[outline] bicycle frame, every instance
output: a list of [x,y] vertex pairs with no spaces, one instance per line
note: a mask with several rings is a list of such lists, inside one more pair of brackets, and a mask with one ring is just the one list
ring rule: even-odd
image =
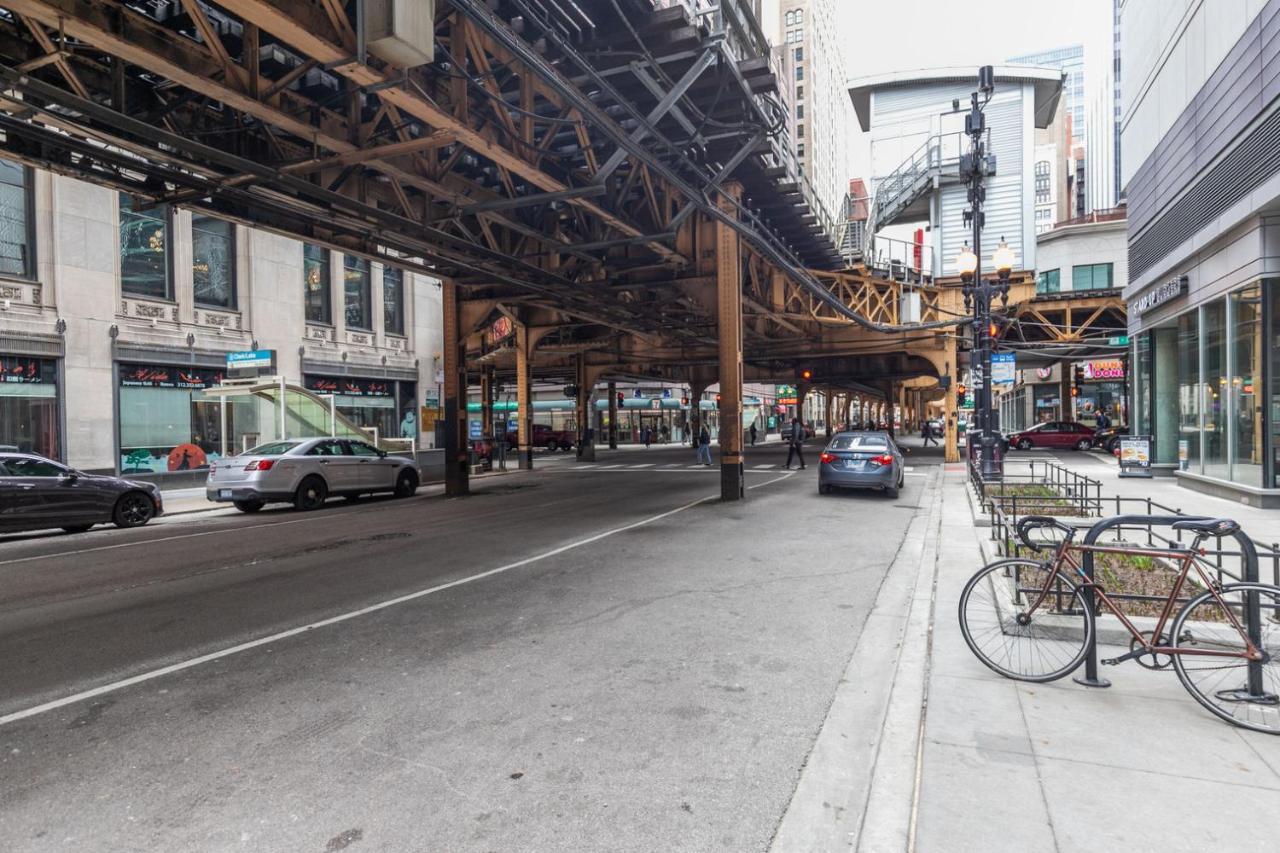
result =
[[[1176,655],[1240,658],[1255,661],[1261,660],[1263,656],[1231,610],[1219,595],[1218,586],[1195,559],[1202,553],[1199,548],[1158,550],[1113,546],[1075,544],[1068,539],[1055,547],[1053,560],[1049,561],[1053,571],[1047,573],[1045,583],[1037,599],[1024,613],[1029,616],[1050,596],[1056,575],[1066,566],[1073,570],[1064,574],[1081,578],[1080,589],[1090,589],[1142,647],[1144,653]],[[1164,604],[1150,640],[1141,632],[1107,594],[1105,588],[1095,580],[1089,578],[1082,564],[1073,557],[1077,553],[1106,553],[1167,559],[1172,556],[1180,558],[1177,578]],[[1244,651],[1218,651],[1180,646],[1156,645],[1173,613],[1177,600],[1193,565],[1201,581],[1221,608],[1245,644]]]

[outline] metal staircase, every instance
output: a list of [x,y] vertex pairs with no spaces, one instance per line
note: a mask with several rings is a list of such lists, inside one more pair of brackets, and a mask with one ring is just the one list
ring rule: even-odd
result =
[[931,136],[896,169],[877,183],[867,228],[868,254],[876,231],[910,215],[927,219],[927,208],[921,210],[918,203],[945,180],[959,181],[958,169],[961,155],[966,147],[966,139],[961,132]]

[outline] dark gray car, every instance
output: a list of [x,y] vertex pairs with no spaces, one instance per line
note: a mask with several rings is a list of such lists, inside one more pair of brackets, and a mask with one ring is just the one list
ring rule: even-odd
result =
[[83,532],[96,524],[111,523],[123,528],[140,526],[163,512],[160,490],[153,484],[109,476],[87,474],[46,458],[32,454],[0,452],[0,533],[59,528],[69,532]]

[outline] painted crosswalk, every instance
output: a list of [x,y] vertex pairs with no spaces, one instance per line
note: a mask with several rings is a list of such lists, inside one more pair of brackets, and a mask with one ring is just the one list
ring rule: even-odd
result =
[[771,464],[760,464],[752,466],[753,469],[760,470],[771,469],[776,467],[776,463]]

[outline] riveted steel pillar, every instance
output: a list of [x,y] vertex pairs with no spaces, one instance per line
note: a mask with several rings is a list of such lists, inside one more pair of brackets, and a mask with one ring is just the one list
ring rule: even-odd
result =
[[[742,343],[743,337],[741,249],[739,233],[723,221],[716,224],[719,358],[721,497],[725,501],[741,500],[745,495],[742,401],[743,365]],[[718,205],[723,212],[731,215],[736,210],[731,201],[741,196],[741,186],[734,182],[726,185],[718,200]]]
[[465,344],[461,336],[461,319],[457,284],[447,279],[442,282],[443,334],[443,369],[445,473],[445,492],[449,497],[469,494],[469,435],[467,427],[467,379],[465,364]]
[[596,462],[594,426],[592,422],[594,381],[596,374],[588,369],[585,353],[579,353],[575,358],[575,367],[577,392],[576,407],[578,430],[578,442],[577,457],[578,461],[589,462]]
[[825,406],[824,410],[825,430],[825,437],[829,439],[832,435],[832,423],[834,415],[834,405],[835,401],[833,392],[828,388],[824,393],[824,398]]
[[481,387],[482,427],[482,435],[495,437],[495,441],[501,437],[494,436],[494,409],[495,370],[492,366],[485,366],[482,370],[480,375]]
[[531,340],[528,327],[522,322],[516,325],[517,371],[517,400],[518,450],[519,468],[528,470],[533,468],[532,401],[532,389]]
[[611,450],[616,450],[618,446],[618,411],[617,390],[615,382],[609,382],[607,386],[608,400],[608,445]]

